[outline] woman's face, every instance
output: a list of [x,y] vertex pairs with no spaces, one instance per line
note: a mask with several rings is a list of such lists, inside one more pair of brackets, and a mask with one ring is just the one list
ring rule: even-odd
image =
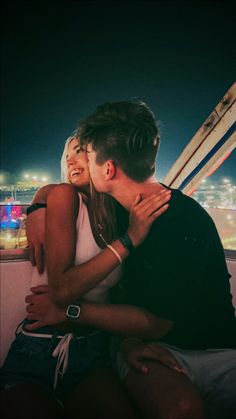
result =
[[78,139],[72,139],[69,144],[67,150],[66,158],[67,172],[68,181],[72,184],[76,186],[81,189],[88,189],[90,178],[88,164],[87,153],[81,148]]

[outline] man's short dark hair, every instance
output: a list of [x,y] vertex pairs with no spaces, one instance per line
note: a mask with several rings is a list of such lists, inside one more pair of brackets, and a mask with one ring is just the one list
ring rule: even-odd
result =
[[137,182],[141,182],[147,179],[155,173],[155,161],[160,141],[159,134],[159,128],[153,114],[145,103],[140,101],[136,102],[130,102],[122,102],[106,103],[98,107],[93,114],[81,121],[78,130],[78,135],[82,143],[86,144],[90,143],[97,154],[96,160],[97,164],[102,164],[107,160],[113,160],[115,164],[121,168],[126,175]]

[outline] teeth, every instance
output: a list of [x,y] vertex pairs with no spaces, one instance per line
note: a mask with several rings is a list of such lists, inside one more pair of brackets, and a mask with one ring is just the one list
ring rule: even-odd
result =
[[81,174],[83,170],[81,169],[75,169],[77,170],[73,170],[71,173],[71,176],[78,175],[80,175]]

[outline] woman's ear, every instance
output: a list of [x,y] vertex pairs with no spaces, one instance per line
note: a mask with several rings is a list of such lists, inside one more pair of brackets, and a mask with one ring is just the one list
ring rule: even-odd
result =
[[113,179],[116,173],[116,167],[113,161],[112,160],[108,160],[110,161],[107,161],[106,166],[106,175],[105,173],[106,180],[110,180]]

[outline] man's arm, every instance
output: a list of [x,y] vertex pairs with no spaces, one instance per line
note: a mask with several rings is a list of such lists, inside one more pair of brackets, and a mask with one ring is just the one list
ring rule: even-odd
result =
[[146,339],[159,339],[168,333],[174,323],[166,319],[159,318],[146,310],[135,306],[121,304],[117,305],[107,304],[99,304],[83,301],[81,304],[81,315],[78,320],[79,320],[80,324],[92,326],[124,336],[138,337]]
[[[143,342],[142,339],[157,340],[166,334],[172,328],[172,322],[168,320],[162,319],[146,311],[135,306],[123,305],[119,305],[99,304],[83,301],[80,303],[81,309],[81,313],[78,319],[72,322],[78,326],[88,325],[114,333],[119,335],[128,336],[121,344],[120,349],[128,364],[133,368],[142,373],[148,373],[148,368],[146,364],[146,360],[150,360],[161,363],[179,372],[184,372],[181,366],[168,349],[156,343]],[[26,296],[27,308],[27,319],[35,322],[25,326],[28,331],[32,331],[45,325],[54,325],[66,321],[66,309],[60,308],[54,303],[50,299],[47,286],[43,285],[31,289],[35,294]]]
[[[118,305],[93,303],[82,300],[80,304],[81,308],[81,313],[78,319],[72,322],[81,325],[86,325],[91,326],[124,336],[133,336],[148,339],[158,339],[167,334],[172,327],[173,323],[168,320],[160,318],[145,310],[137,307],[123,304]],[[27,318],[36,322],[28,326],[29,331],[45,325],[54,325],[66,320],[66,308],[61,308],[51,301],[48,292],[48,287],[44,285],[30,289],[35,293],[26,297],[26,301],[28,305],[26,309],[28,313]]]

